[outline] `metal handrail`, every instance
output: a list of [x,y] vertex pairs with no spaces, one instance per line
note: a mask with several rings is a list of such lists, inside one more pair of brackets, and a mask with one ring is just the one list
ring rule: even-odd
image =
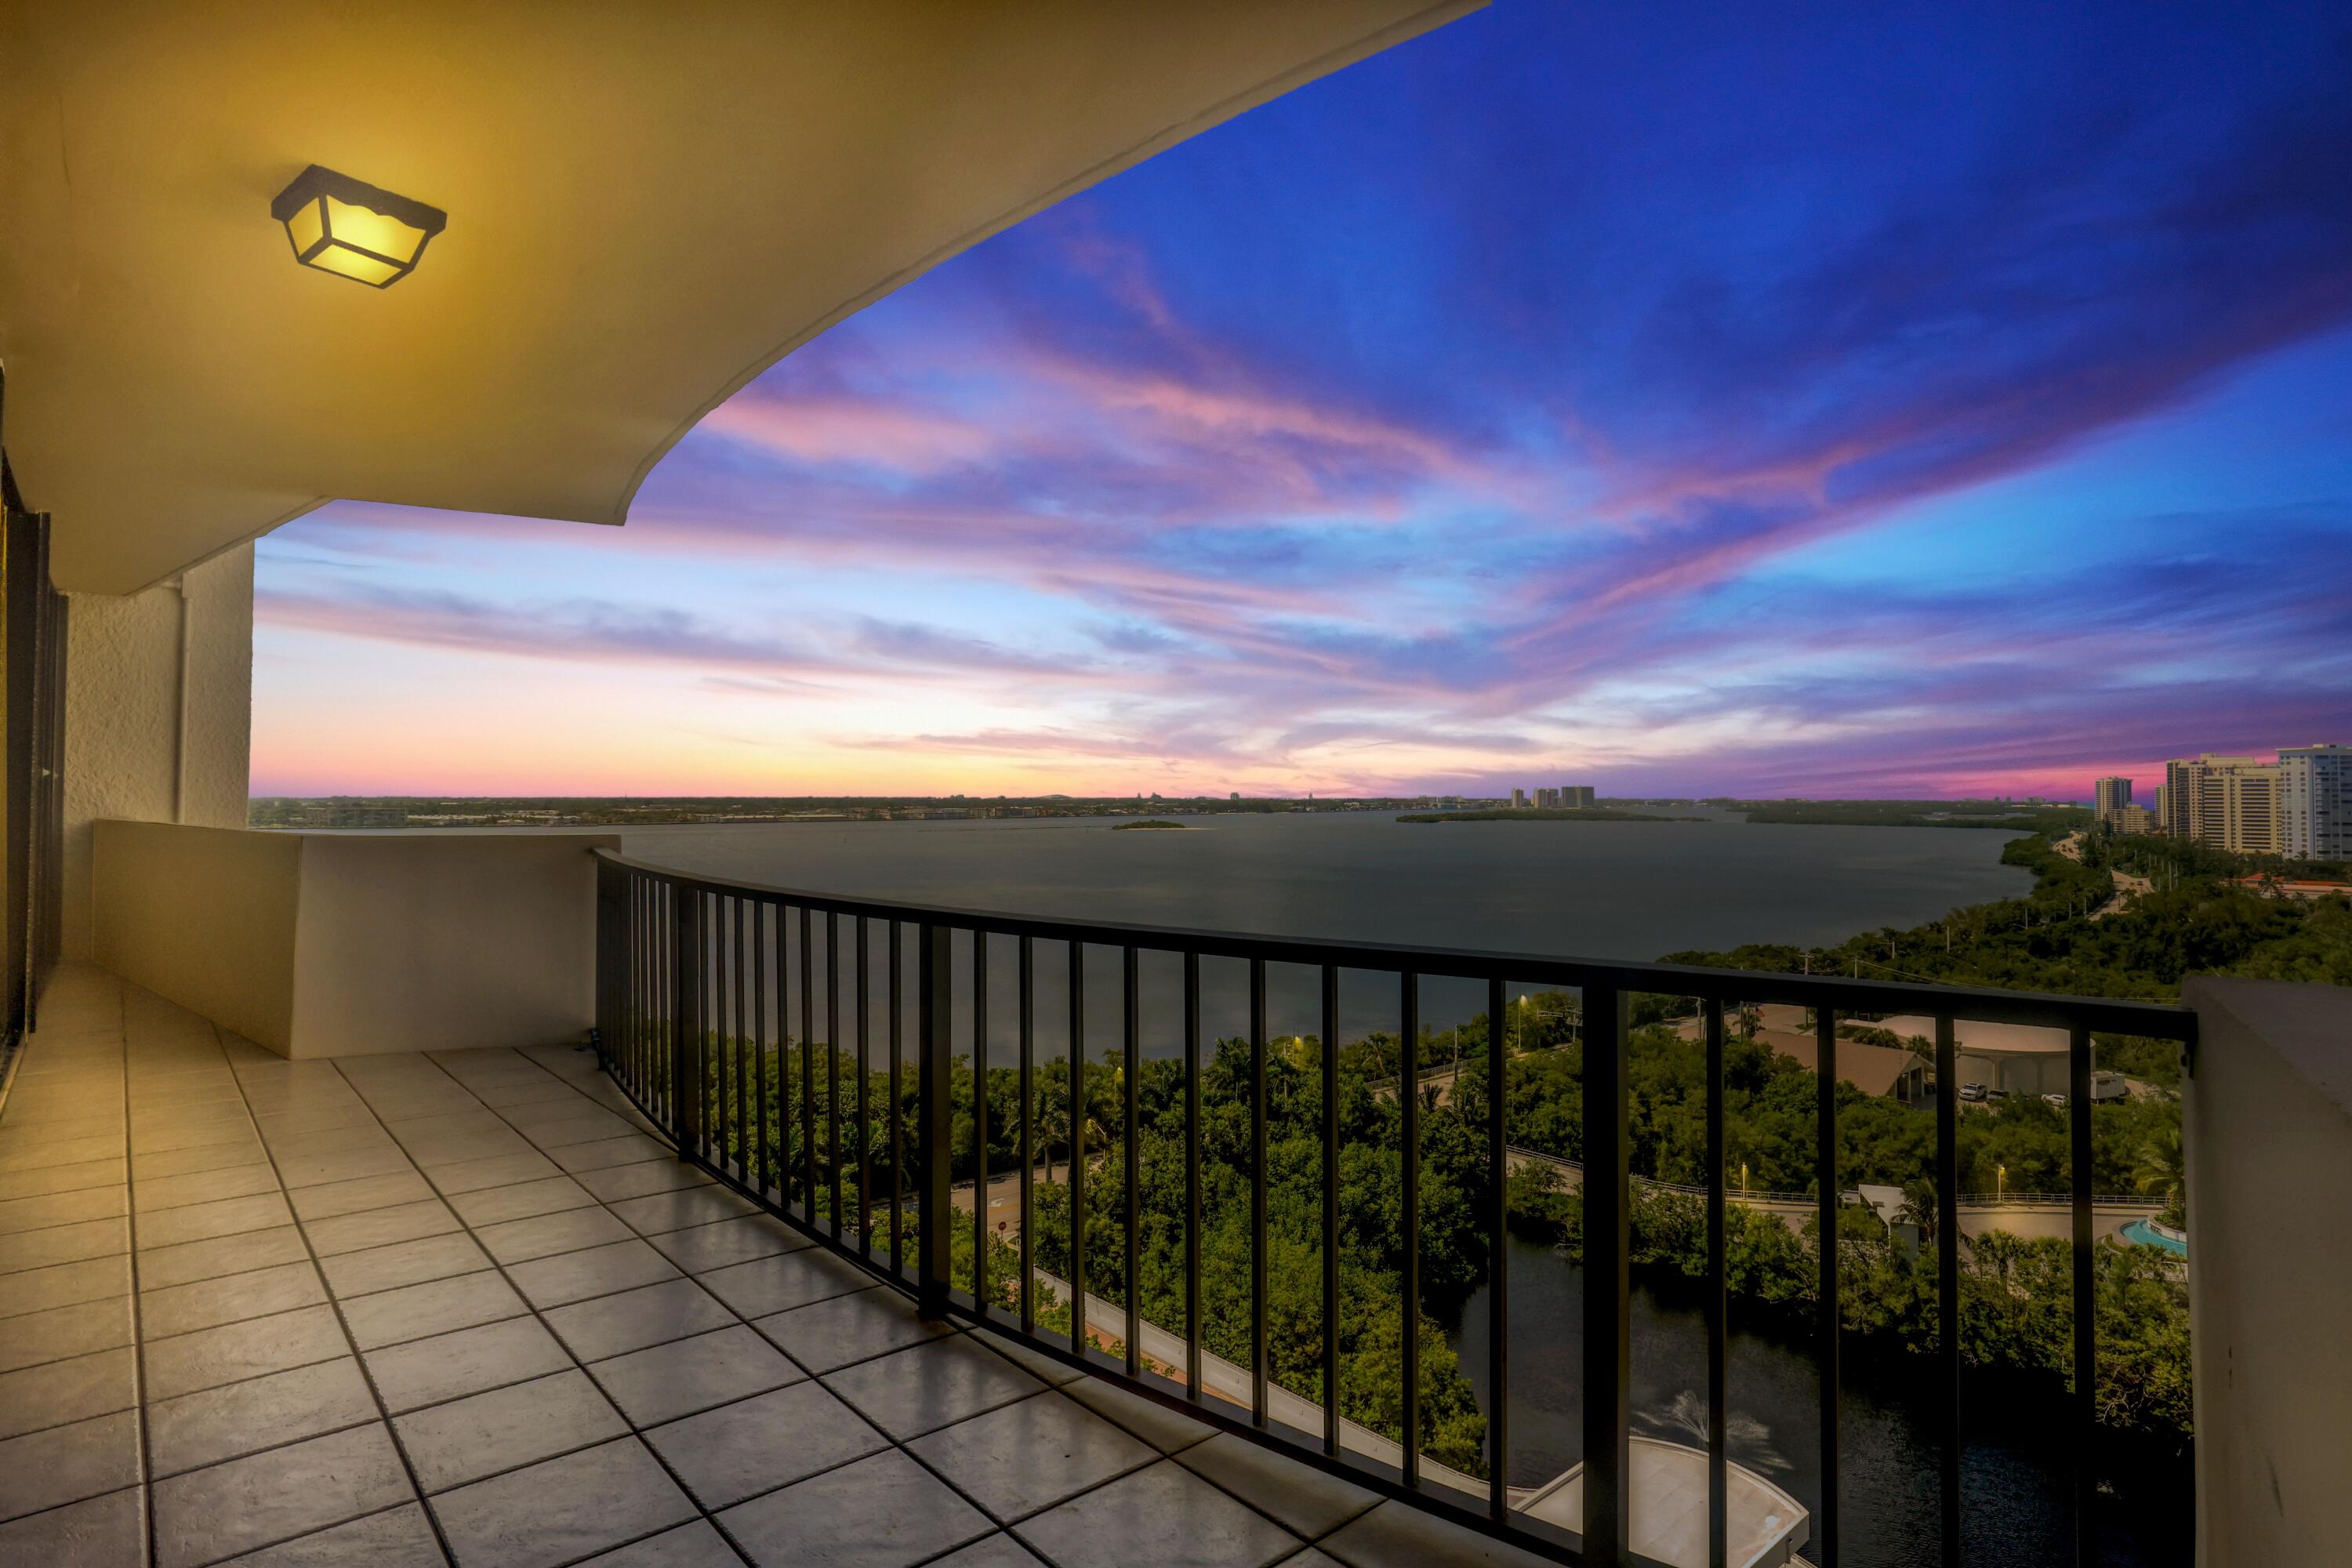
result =
[[[1837,1013],[1918,1013],[1936,1018],[1938,1076],[1951,1082],[1957,1020],[2025,1023],[2068,1030],[2073,1170],[2089,1173],[2092,1031],[2195,1043],[2195,1015],[2156,1004],[1933,985],[1074,921],[828,895],[677,871],[598,848],[597,998],[601,1065],[688,1161],[916,1299],[925,1314],[969,1321],[1230,1432],[1548,1557],[1608,1568],[1649,1562],[1630,1549],[1630,1197],[1629,1055],[1631,996],[1661,993],[1698,998],[1706,1049],[1708,1170],[1723,1172],[1726,1007],[1780,1001],[1816,1008],[1816,1156],[1822,1171],[1835,1171]],[[1289,1429],[1269,1411],[1266,1184],[1252,1182],[1249,1409],[1230,1408],[1203,1392],[1200,1289],[1201,960],[1236,959],[1248,964],[1252,1170],[1267,1169],[1266,966],[1304,965],[1321,973],[1321,1038],[1336,1044],[1340,970],[1395,974],[1403,1039],[1418,1040],[1423,978],[1484,981],[1488,1018],[1506,1017],[1506,982],[1576,989],[1583,1019],[1584,1532],[1558,1530],[1511,1510],[1506,1227],[1510,1161],[1502,1094],[1488,1094],[1483,1153],[1489,1186],[1488,1469],[1484,1507],[1422,1465],[1419,1399],[1402,1400],[1401,1463],[1383,1468],[1341,1447],[1338,1405],[1338,1073],[1321,1071],[1324,1430]],[[974,1291],[951,1289],[950,1173],[955,1154],[949,1100],[955,1058],[968,1050],[976,1086],[989,1081],[989,944],[1016,943],[1021,1167],[1034,1171],[1035,948],[1118,950],[1124,1127],[1139,1126],[1140,952],[1182,957],[1187,1269],[1181,1384],[1148,1374],[1141,1361],[1139,1215],[1130,1204],[1119,1230],[1127,1292],[1123,1362],[1109,1361],[1091,1341],[1087,1225],[1068,1233],[1071,1330],[1049,1334],[1036,1322],[1031,1180],[1022,1182],[1018,1314],[989,1305],[988,1094],[972,1101]],[[1807,1555],[1824,1568],[1839,1563],[1838,1182],[1787,1197],[1818,1207],[1822,1503]],[[1937,1102],[1940,1375],[1949,1397],[1942,1479],[1947,1561],[1959,1544],[1957,1112],[1952,1100]],[[1684,1191],[1706,1199],[1710,1535],[1726,1541],[1727,1205],[1738,1197],[1718,1179]],[[1419,1387],[1420,1100],[1394,1098],[1401,1122],[1401,1386]],[[843,1120],[845,931],[854,944],[857,1215],[845,1224]],[[887,1194],[876,1193],[870,1091],[877,1024],[887,1070]],[[2095,1313],[2074,1313],[2075,1412],[2087,1438],[2093,1414]],[[2091,1299],[2095,1194],[2066,1194],[2073,1214],[2075,1300]],[[1085,1075],[1086,967],[1069,963],[1066,1001],[1074,1066]],[[1111,1173],[1082,1152],[1066,1168],[1071,1215],[1086,1215],[1085,1185]],[[2077,1476],[2077,1560],[2092,1557],[2088,1466]],[[815,999],[824,996],[824,1136],[818,1137]],[[1506,1075],[1505,1030],[1491,1027],[1483,1047],[1490,1083]],[[1123,1139],[1126,1191],[1139,1193],[1139,1137]],[[792,1095],[793,1004],[798,1003],[799,1095]],[[954,979],[961,968],[973,991],[961,1027]],[[916,1071],[915,1114],[905,1115],[903,1070]],[[886,1005],[874,1009],[876,967],[884,969]],[[909,967],[916,984],[912,1020],[902,1005]]]

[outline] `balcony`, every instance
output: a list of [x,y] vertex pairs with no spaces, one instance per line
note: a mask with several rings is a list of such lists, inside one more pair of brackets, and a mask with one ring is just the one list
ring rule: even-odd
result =
[[1312,1542],[1356,1565],[1428,1560],[1454,1541],[1463,1560],[1509,1562],[1484,1542],[991,1334],[919,1318],[911,1300],[678,1158],[584,1052],[542,1047],[290,1062],[98,969],[75,966],[58,977],[0,1124],[0,1342],[10,1371],[0,1374],[0,1559],[56,1565],[140,1563],[151,1529],[157,1564],[362,1563],[495,1564],[760,1563],[1034,1563],[1131,1562],[1135,1541],[1183,1541],[1187,1561],[1223,1564],[1298,1560]]

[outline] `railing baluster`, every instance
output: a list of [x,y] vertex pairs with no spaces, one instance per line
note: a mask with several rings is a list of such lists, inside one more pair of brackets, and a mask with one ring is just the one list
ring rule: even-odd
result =
[[907,1268],[902,1239],[903,1183],[906,1147],[901,1082],[902,1004],[903,997],[902,949],[902,922],[893,917],[888,923],[887,943],[888,1094],[889,1105],[887,1119],[890,1141],[889,1247],[893,1276],[903,1279]]
[[1727,1258],[1726,1173],[1725,1079],[1726,1047],[1724,1008],[1721,999],[1709,998],[1702,1005],[1706,1046],[1707,1258],[1706,1289],[1707,1347],[1708,1549],[1710,1568],[1727,1568],[1728,1548],[1727,1415]]
[[1126,1370],[1130,1377],[1140,1375],[1140,1286],[1139,1215],[1141,1197],[1139,1151],[1139,972],[1137,948],[1126,945],[1123,956],[1123,1126],[1125,1198],[1123,1209],[1125,1218]]
[[827,1151],[831,1237],[837,1244],[844,1233],[839,1069],[840,994],[842,970],[839,952],[837,912],[828,909],[825,919],[826,979],[826,1014],[825,1055],[827,1091]]
[[1583,1067],[1584,1328],[1583,1363],[1584,1509],[1583,1563],[1589,1568],[1618,1568],[1626,1561],[1629,1502],[1630,1361],[1628,997],[1615,986],[1587,984],[1582,991]]
[[1084,945],[1075,939],[1068,943],[1068,1110],[1066,1118],[1070,1134],[1069,1190],[1069,1249],[1071,1263],[1072,1353],[1084,1357],[1087,1346],[1085,1256],[1086,1225],[1085,1184],[1085,1122]]
[[1839,1406],[1841,1352],[1841,1321],[1838,1278],[1840,1186],[1838,1176],[1835,1107],[1836,1061],[1836,1009],[1823,1004],[1816,1007],[1816,1150],[1819,1242],[1819,1277],[1816,1331],[1819,1346],[1820,1388],[1819,1434],[1821,1488],[1820,1568],[1839,1568]]
[[1339,1163],[1338,1077],[1339,1038],[1339,971],[1328,963],[1321,970],[1320,1024],[1322,1041],[1320,1077],[1320,1110],[1323,1240],[1322,1274],[1323,1337],[1322,1349],[1323,1412],[1323,1451],[1335,1458],[1339,1452]]
[[[1488,1420],[1490,1469],[1489,1516],[1499,1523],[1508,1516],[1508,1161],[1507,1133],[1507,1091],[1508,1054],[1503,981],[1490,978],[1487,988],[1487,1158],[1492,1207],[1489,1215]],[[1460,1086],[1458,1073],[1453,1092],[1459,1100]]]
[[975,928],[972,938],[972,1088],[974,1158],[973,1298],[976,1310],[985,1315],[987,1303],[988,1170],[989,1108],[987,1068],[988,1023],[988,937],[985,929]]
[[856,1006],[856,1011],[857,1079],[856,1110],[856,1137],[858,1159],[857,1220],[860,1256],[870,1258],[872,1252],[871,1206],[872,1203],[871,1167],[872,1122],[869,1100],[871,1075],[869,1033],[870,996],[870,942],[866,915],[859,914],[855,919]]
[[804,904],[799,910],[799,987],[801,1024],[801,1127],[803,1215],[813,1226],[816,1222],[818,1185],[814,1111],[814,1030],[813,944],[814,910]]
[[2070,1089],[2067,1106],[2071,1136],[2070,1163],[2072,1225],[2074,1405],[2076,1429],[2074,1491],[2076,1516],[2075,1560],[2086,1566],[2098,1558],[2095,1513],[2096,1477],[2094,1457],[2097,1438],[2095,1277],[2093,1196],[2095,1168],[2091,1113],[2092,1071],[2091,1047],[2087,1026],[2076,1020],[2069,1030]]
[[766,1036],[768,991],[766,985],[769,954],[767,933],[768,900],[761,899],[753,901],[751,915],[751,939],[753,1000],[752,1014],[755,1086],[756,1100],[754,1145],[757,1157],[756,1188],[763,1197],[771,1191],[772,1169],[768,1109],[770,1079]]
[[690,913],[695,894],[681,887],[674,889],[672,924],[672,972],[671,1002],[672,1026],[671,1067],[673,1123],[670,1128],[680,1161],[691,1162],[696,1134],[694,1110],[698,1098],[690,1092],[693,1018],[692,992],[688,965],[693,922]]
[[951,927],[926,924],[919,929],[919,999],[920,1130],[923,1189],[919,1209],[919,1310],[924,1318],[937,1320],[947,1315],[951,1280],[950,1161],[951,1120],[949,1104],[951,1061],[952,970]]
[[1261,1428],[1268,1420],[1267,1206],[1266,1003],[1265,963],[1254,957],[1249,964],[1251,1057],[1252,1179],[1250,1183],[1252,1255],[1251,1339],[1252,1419]]
[[1017,983],[1018,999],[1018,1090],[1020,1098],[1020,1157],[1022,1171],[1019,1190],[1020,1237],[1019,1243],[1020,1324],[1024,1334],[1034,1333],[1034,1284],[1032,1240],[1035,1159],[1034,1124],[1035,1110],[1034,1075],[1034,958],[1032,939],[1025,933],[1019,938]]
[[1961,1364],[1959,1341],[1958,1106],[1955,1024],[1950,1015],[1936,1018],[1938,1331],[1943,1442],[1940,1471],[1941,1561],[1945,1568],[1961,1568]]
[[732,1153],[738,1178],[748,1180],[751,1173],[752,1161],[749,1138],[751,1101],[751,1062],[747,1017],[751,988],[746,971],[747,940],[744,900],[739,896],[734,900],[733,935],[734,946],[736,1101]]
[[1186,1389],[1191,1398],[1199,1399],[1202,1390],[1201,1232],[1202,1221],[1200,1093],[1201,1049],[1200,966],[1198,952],[1187,949],[1183,955],[1183,1041],[1185,1069],[1186,1181]]
[[1401,1187],[1402,1289],[1402,1479],[1408,1489],[1418,1487],[1420,1458],[1420,1363],[1419,1301],[1420,1290],[1419,1114],[1420,1089],[1418,1043],[1420,1031],[1418,975],[1409,969],[1401,975],[1401,1022],[1402,1070],[1400,1081],[1402,1179]]

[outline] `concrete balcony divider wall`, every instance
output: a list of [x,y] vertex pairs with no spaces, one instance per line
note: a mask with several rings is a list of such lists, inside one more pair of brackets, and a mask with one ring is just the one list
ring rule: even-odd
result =
[[2352,988],[2270,981],[2189,979],[2182,999],[2198,1013],[2200,1039],[2184,1097],[2190,1261],[2200,1568],[2275,1568],[2348,1561],[2341,1510],[2352,1469],[2352,1336],[2346,1332],[2352,1291]]
[[286,1057],[303,1058],[580,1043],[593,1021],[595,847],[618,847],[618,836],[593,834],[345,835],[267,832],[110,820],[94,825],[93,956],[109,969]]

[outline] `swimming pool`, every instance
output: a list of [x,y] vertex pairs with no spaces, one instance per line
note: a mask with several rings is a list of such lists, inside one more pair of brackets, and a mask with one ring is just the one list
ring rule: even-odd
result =
[[2150,1219],[2135,1219],[2121,1228],[2121,1236],[2128,1243],[2158,1247],[2175,1255],[2185,1257],[2188,1249],[2185,1239],[2162,1233]]

